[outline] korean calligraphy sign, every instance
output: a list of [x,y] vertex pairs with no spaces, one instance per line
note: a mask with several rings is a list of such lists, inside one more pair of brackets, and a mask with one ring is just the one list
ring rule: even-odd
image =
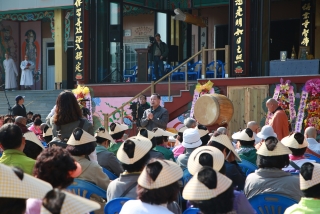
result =
[[300,44],[303,46],[310,46],[311,41],[312,43],[313,27],[313,12],[314,8],[313,1],[311,0],[302,0],[301,3],[301,14],[300,39]]
[[84,54],[83,50],[84,44],[83,38],[84,36],[83,31],[84,31],[83,27],[84,13],[84,0],[74,0],[74,14],[75,12],[74,21],[74,73],[74,80],[79,81],[79,80],[83,80],[84,70]]

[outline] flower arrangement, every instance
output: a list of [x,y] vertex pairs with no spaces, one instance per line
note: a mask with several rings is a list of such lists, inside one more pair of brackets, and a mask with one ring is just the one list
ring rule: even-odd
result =
[[300,105],[298,113],[298,118],[296,124],[296,130],[294,131],[300,132],[302,128],[302,124],[304,125],[304,129],[308,127],[315,127],[317,130],[318,134],[320,134],[320,83],[320,79],[312,79],[307,81],[302,91]]
[[[274,93],[273,98],[278,101],[279,106],[284,110],[288,118],[288,122],[291,123],[295,120],[296,116],[296,112],[294,108],[295,97],[294,94],[294,89],[292,85],[290,80],[284,81],[281,77],[280,82],[280,84],[276,85],[276,87]],[[266,123],[267,124],[269,124],[269,121],[272,117],[273,115],[270,111],[267,116]]]
[[[92,107],[91,100],[90,89],[86,86],[84,86],[78,85],[76,89],[72,90],[72,91],[76,98],[79,103],[80,108],[82,109],[84,107],[88,109],[89,109],[90,115],[88,115],[88,120],[92,122]],[[80,102],[83,100],[89,100],[89,102]]]
[[208,82],[202,85],[199,83],[196,85],[196,89],[195,90],[199,93],[201,94],[199,95],[206,94],[210,93],[210,92],[213,86],[213,82],[212,82],[209,80]]

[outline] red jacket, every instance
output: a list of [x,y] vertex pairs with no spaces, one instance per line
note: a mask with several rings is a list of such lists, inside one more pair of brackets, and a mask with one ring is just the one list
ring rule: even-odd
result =
[[288,118],[284,110],[280,109],[282,110],[278,109],[274,114],[272,118],[269,122],[269,124],[274,130],[274,131],[277,135],[278,140],[282,140],[285,137],[289,135],[289,127]]

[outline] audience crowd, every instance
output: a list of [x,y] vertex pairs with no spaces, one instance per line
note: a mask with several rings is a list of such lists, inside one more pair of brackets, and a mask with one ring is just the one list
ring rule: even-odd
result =
[[[97,130],[93,130],[93,125],[86,117],[74,95],[69,91],[64,91],[59,94],[55,106],[43,123],[40,114],[25,111],[22,96],[16,96],[16,112],[22,111],[21,115],[0,116],[0,149],[1,153],[0,164],[0,213],[34,214],[47,213],[103,213],[104,205],[115,199],[125,197],[130,199],[122,207],[120,214],[169,213],[181,214],[186,209],[197,208],[201,214],[253,214],[258,212],[250,201],[262,194],[273,194],[289,198],[296,203],[284,210],[286,214],[307,213],[320,213],[320,145],[317,139],[317,130],[313,127],[309,127],[302,133],[289,131],[289,125],[281,108],[274,99],[269,99],[265,105],[273,115],[268,125],[260,127],[258,122],[251,121],[240,131],[230,135],[226,127],[220,127],[210,133],[207,127],[200,124],[193,118],[185,119],[184,124],[174,133],[167,130],[168,114],[167,110],[160,106],[160,95],[153,93],[150,105],[147,109],[139,110],[143,114],[136,123],[145,127],[140,127],[136,136],[126,137],[127,125],[114,122],[108,127],[101,127]],[[84,181],[105,192],[105,197],[98,196],[87,199],[70,192],[67,187],[78,181]],[[248,171],[246,165],[257,169]]]

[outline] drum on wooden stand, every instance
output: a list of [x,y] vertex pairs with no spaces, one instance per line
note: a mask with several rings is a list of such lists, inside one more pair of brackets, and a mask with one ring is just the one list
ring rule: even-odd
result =
[[234,109],[232,102],[226,96],[219,94],[204,94],[206,95],[201,95],[197,100],[194,107],[194,116],[197,121],[201,124],[207,126],[213,125],[216,124],[220,126],[224,125],[230,121],[233,115]]

